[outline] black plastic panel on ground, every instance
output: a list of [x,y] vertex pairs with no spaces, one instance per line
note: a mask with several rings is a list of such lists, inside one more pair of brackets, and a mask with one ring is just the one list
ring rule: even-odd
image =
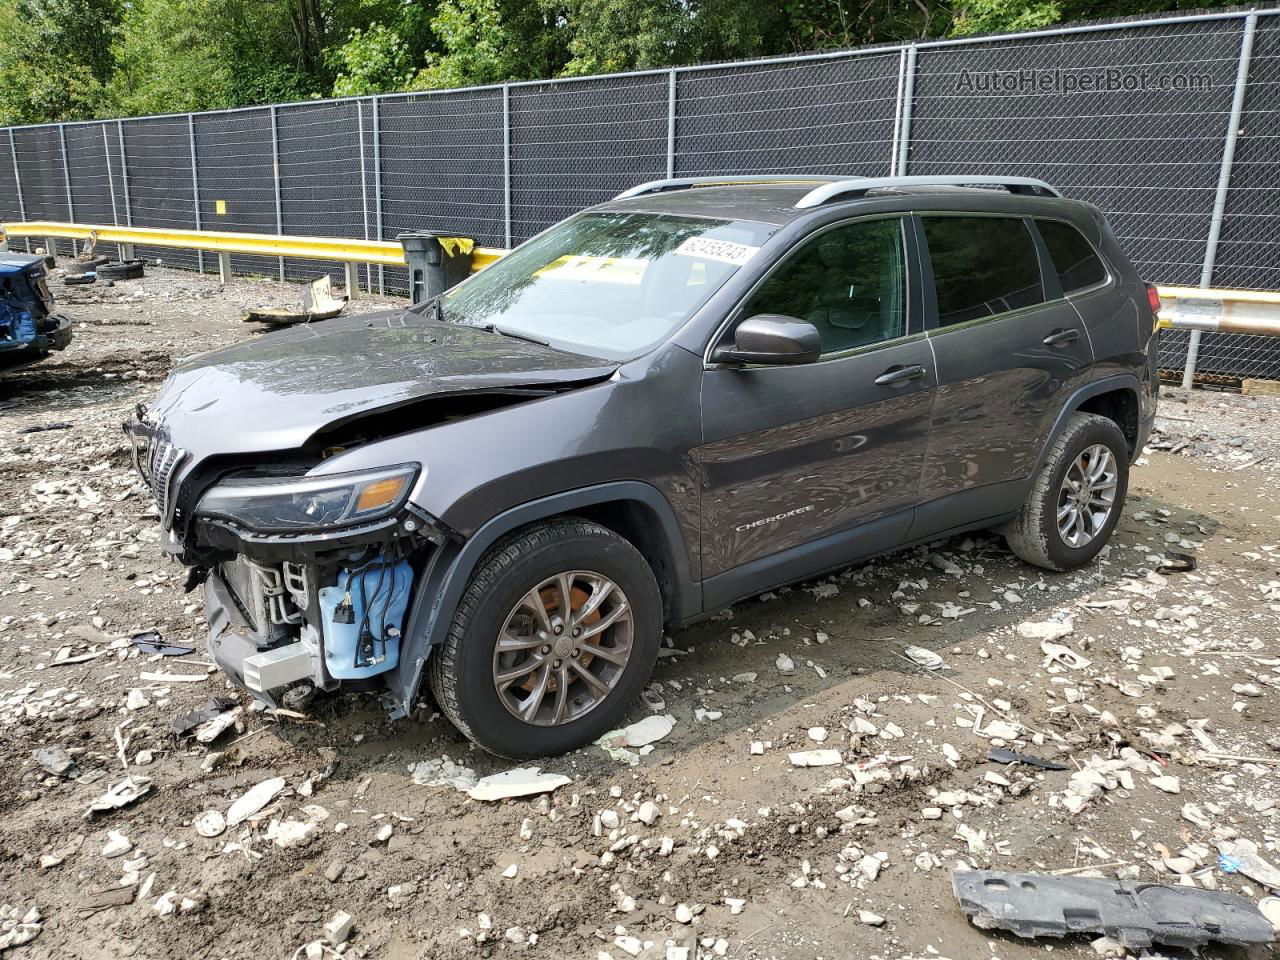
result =
[[[194,205],[188,121],[186,115],[171,117],[123,121],[124,150],[128,165],[127,193],[132,226],[189,230],[195,229]],[[136,246],[135,255],[149,259],[159,259],[166,265],[194,269],[197,264],[196,252],[182,249]]]
[[[382,239],[393,240],[401,232],[415,230],[440,230],[472,237],[486,245],[501,245],[504,240],[502,95],[500,90],[465,90],[436,95],[418,95],[379,100],[379,116],[382,205]],[[376,236],[376,210],[371,209],[371,236]],[[372,207],[376,196],[373,180],[367,182]]]
[[583,208],[608,200],[630,186],[666,175],[669,82],[667,74],[651,75],[512,88],[510,96],[513,242],[518,243]]
[[1225,214],[1211,285],[1229,288],[1280,290],[1280,108],[1280,17],[1259,17],[1251,61],[1246,95],[1232,167]]
[[[1228,20],[927,49],[919,52],[907,174],[1007,174],[1040,177],[1059,187],[1067,196],[1095,203],[1107,214],[1123,247],[1144,276],[1165,284],[1198,283],[1234,85],[1243,20]],[[1109,69],[1122,89],[1062,92],[1068,83],[1107,83]],[[1161,85],[1195,85],[1194,89],[1155,89]],[[1124,85],[1141,84],[1145,73],[1147,89],[1125,90]]]
[[758,173],[827,173],[854,176],[886,176],[891,170],[900,56],[895,52],[793,63],[756,65],[686,72],[678,74],[675,175],[748,175]]
[[[202,228],[209,231],[277,234],[274,163],[269,109],[201,114],[194,117],[201,223]],[[278,276],[278,257],[232,254],[231,271],[238,275]],[[206,272],[217,272],[218,254],[206,252],[203,259]]]

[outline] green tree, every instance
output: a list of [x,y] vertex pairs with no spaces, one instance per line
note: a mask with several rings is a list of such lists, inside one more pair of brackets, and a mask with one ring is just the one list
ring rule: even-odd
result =
[[412,81],[410,89],[439,88],[553,77],[569,59],[563,21],[557,11],[542,8],[533,0],[441,0],[431,23],[440,51],[429,53],[425,66]]
[[104,86],[114,70],[112,43],[121,16],[118,0],[0,0],[0,124],[31,123],[88,118],[101,106]]

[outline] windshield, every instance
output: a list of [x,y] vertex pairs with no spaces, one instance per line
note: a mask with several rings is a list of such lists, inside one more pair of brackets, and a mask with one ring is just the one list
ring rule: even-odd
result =
[[494,326],[498,331],[539,340],[557,348],[612,359],[636,356],[661,342],[690,317],[777,229],[771,224],[649,214],[608,212],[583,214],[564,222],[478,273],[445,295],[441,303],[443,320],[474,326]]

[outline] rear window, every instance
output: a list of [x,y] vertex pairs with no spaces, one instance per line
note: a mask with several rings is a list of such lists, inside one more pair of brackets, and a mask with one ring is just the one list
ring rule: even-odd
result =
[[1037,252],[1030,232],[1022,219],[1001,217],[923,216],[922,222],[934,276],[939,324],[944,327],[1032,306],[1045,301]]
[[1060,221],[1037,220],[1036,225],[1044,241],[1060,277],[1064,293],[1068,294],[1103,282],[1107,276],[1106,268],[1091,244],[1074,226]]

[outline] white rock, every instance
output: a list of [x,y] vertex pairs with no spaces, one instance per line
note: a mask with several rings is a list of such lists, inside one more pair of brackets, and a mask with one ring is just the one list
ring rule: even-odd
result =
[[518,865],[513,863],[506,868],[502,873],[503,878],[513,879],[517,876],[518,870]]
[[862,923],[872,926],[882,926],[885,922],[885,918],[882,916],[873,912],[865,910],[859,910],[859,918]]
[[1164,792],[1172,794],[1176,794],[1180,793],[1180,783],[1177,777],[1166,775],[1152,778],[1148,781],[1151,785]]
[[688,905],[682,903],[677,906],[675,913],[675,917],[676,921],[682,924],[690,924],[693,920],[693,913],[691,909]]
[[775,663],[776,668],[780,673],[787,674],[794,673],[795,666],[794,661],[791,657],[784,653],[780,653],[777,657]]
[[277,777],[265,780],[253,787],[233,803],[227,812],[226,819],[227,826],[233,827],[244,821],[258,812],[270,803],[287,786],[284,778]]
[[641,805],[636,814],[638,819],[646,825],[651,826],[661,817],[661,811],[657,804],[651,801],[645,801]]
[[727,897],[724,900],[725,905],[728,906],[732,915],[740,915],[743,911],[747,901],[743,899]]
[[814,742],[819,743],[825,742],[828,738],[828,732],[826,728],[821,726],[815,726],[808,729],[807,734],[808,738]]
[[115,830],[108,830],[108,839],[102,850],[102,855],[107,858],[112,858],[124,855],[133,849],[133,844],[124,834]]
[[126,701],[126,708],[132,711],[147,707],[150,702],[143,691],[137,688],[133,688],[128,693]]
[[617,811],[611,809],[601,810],[599,815],[601,824],[605,829],[614,830],[620,825],[620,818]]
[[350,937],[354,924],[354,919],[351,914],[344,911],[338,911],[323,928],[326,939],[335,946],[343,943]]
[[472,799],[489,802],[502,799],[547,793],[572,782],[571,778],[560,774],[544,773],[537,766],[528,768],[516,768],[482,778],[466,792]]
[[669,735],[676,724],[676,719],[669,714],[653,714],[612,734],[606,734],[601,740],[612,746],[623,746],[633,748],[639,748],[658,741]]
[[789,759],[794,767],[811,767],[839,765],[842,761],[841,752],[834,749],[821,749],[795,752],[789,753]]
[[750,755],[763,755],[765,752],[764,742],[760,741],[753,741],[750,746],[749,751]]
[[272,841],[275,845],[284,848],[307,846],[319,831],[319,826],[315,821],[309,820],[302,821],[293,819],[277,820],[273,819],[265,832],[265,838]]
[[1074,629],[1073,619],[1069,615],[1060,621],[1054,620],[1039,622],[1021,622],[1017,627],[1018,634],[1024,638],[1031,639],[1054,641],[1071,634]]

